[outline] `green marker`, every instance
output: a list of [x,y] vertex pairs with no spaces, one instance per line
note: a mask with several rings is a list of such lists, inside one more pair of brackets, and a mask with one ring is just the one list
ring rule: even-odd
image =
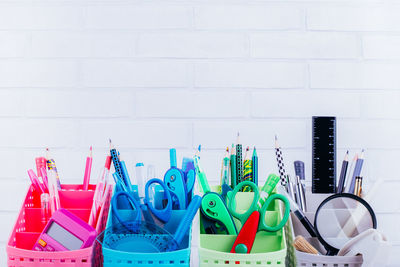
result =
[[261,190],[259,199],[258,204],[259,209],[261,209],[263,206],[265,202],[271,194],[274,189],[279,182],[280,181],[280,177],[274,174],[270,174],[267,179],[267,180]]
[[200,182],[201,191],[204,193],[207,193],[211,191],[210,187],[207,180],[205,173],[203,172],[201,167],[200,164],[200,159],[198,155],[195,155],[194,158],[194,162],[196,173],[197,176]]
[[236,183],[237,179],[236,174],[236,151],[233,143],[232,145],[230,159],[231,177],[231,187],[232,189],[236,187],[237,184]]

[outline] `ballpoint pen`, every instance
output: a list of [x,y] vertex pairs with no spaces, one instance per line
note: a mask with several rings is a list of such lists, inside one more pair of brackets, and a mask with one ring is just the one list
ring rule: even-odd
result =
[[46,150],[47,166],[48,170],[53,170],[55,174],[56,180],[56,184],[58,189],[61,189],[61,185],[58,173],[54,159],[51,159],[50,157],[49,148],[46,148]]
[[278,193],[283,195],[287,197],[290,203],[290,209],[299,220],[310,235],[312,237],[317,237],[317,234],[315,229],[311,222],[308,219],[304,213],[299,207],[289,194],[287,193],[285,188],[283,186],[279,185],[278,184],[277,189]]
[[52,213],[53,213],[61,207],[60,202],[60,200],[58,190],[56,177],[56,173],[54,169],[50,169],[47,173],[48,179],[49,191],[50,201],[50,205]]
[[110,170],[111,161],[111,157],[107,155],[105,165],[100,174],[97,181],[96,188],[94,194],[92,207],[88,223],[94,227],[95,227],[98,214],[98,212],[103,204],[104,196],[106,194],[106,190],[107,186],[109,183],[108,179]]
[[83,186],[83,190],[88,190],[89,182],[90,184],[90,179],[92,164],[93,159],[92,154],[92,146],[90,146],[90,149],[88,157],[86,159],[85,171],[84,175]]

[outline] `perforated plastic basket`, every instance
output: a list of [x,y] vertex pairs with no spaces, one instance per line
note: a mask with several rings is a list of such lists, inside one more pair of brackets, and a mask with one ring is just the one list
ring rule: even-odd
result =
[[[236,235],[224,235],[206,234],[201,232],[201,225],[200,227],[199,261],[200,266],[225,266],[229,265],[236,266],[253,266],[280,267],[285,266],[285,259],[287,254],[286,239],[286,235],[284,229],[272,233],[263,231],[257,233],[255,241],[252,250],[251,254],[241,254],[229,253],[236,238]],[[239,192],[236,196],[236,203],[244,207],[249,206],[253,198],[253,192]],[[280,209],[281,209],[280,205],[271,204],[267,212],[266,217],[270,216],[274,213],[281,217]],[[218,187],[213,187],[213,191],[217,191]]]
[[[363,262],[363,256],[337,256],[315,255],[296,251],[297,266],[302,267],[361,267]],[[316,237],[312,239],[296,217],[292,215],[293,226],[295,235],[301,235],[319,251],[324,254],[325,250]],[[306,215],[312,222],[314,218],[314,212],[305,212]]]
[[[114,266],[123,267],[131,267],[135,266],[146,267],[157,266],[161,267],[184,266],[190,267],[191,232],[191,228],[184,238],[181,246],[183,248],[175,251],[158,253],[136,253],[126,252],[110,249],[103,246],[104,267],[110,267]],[[173,210],[170,221],[164,226],[169,232],[173,234],[181,219],[186,211],[184,210]],[[110,209],[106,229],[118,223],[117,219],[112,214],[112,209]],[[121,216],[129,220],[129,214],[122,213]],[[134,185],[134,191],[138,187]],[[104,239],[108,238],[106,233]],[[156,195],[156,201],[157,199],[157,193]]]
[[[59,252],[45,252],[31,250],[43,229],[44,225],[41,224],[40,213],[41,215],[40,202],[40,196],[31,186],[28,190],[25,200],[20,211],[7,245],[8,267],[43,266],[87,267],[92,266],[101,266],[102,261],[101,248],[96,241],[92,246],[84,249],[71,251]],[[73,213],[85,221],[88,221],[93,199],[95,185],[89,185],[89,191],[82,191],[82,185],[62,185],[62,190],[59,191],[61,206]],[[111,193],[112,189],[107,194],[107,200],[101,210],[97,224],[96,229],[98,233],[104,230],[107,219]]]

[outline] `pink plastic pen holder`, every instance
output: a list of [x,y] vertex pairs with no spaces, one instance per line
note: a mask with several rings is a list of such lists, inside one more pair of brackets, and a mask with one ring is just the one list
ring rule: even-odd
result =
[[[20,211],[7,245],[8,267],[14,267],[51,266],[78,267],[101,266],[103,261],[101,248],[97,242],[94,242],[92,246],[84,249],[60,252],[51,252],[33,251],[32,248],[44,227],[40,218],[41,213],[40,206],[40,195],[34,189],[32,185],[28,191],[24,202]],[[87,222],[89,217],[93,200],[95,185],[89,185],[89,191],[82,191],[82,185],[62,185],[62,190],[59,191],[61,207],[65,208],[82,219]],[[112,187],[107,193],[106,201],[100,212],[96,227],[97,233],[101,232],[105,229],[110,202]]]

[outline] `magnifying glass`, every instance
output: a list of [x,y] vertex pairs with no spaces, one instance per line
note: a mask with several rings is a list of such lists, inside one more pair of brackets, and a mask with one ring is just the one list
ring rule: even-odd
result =
[[363,199],[355,195],[347,193],[341,193],[330,196],[323,201],[319,206],[315,215],[314,225],[311,224],[304,213],[300,209],[295,202],[288,194],[284,188],[278,186],[278,191],[289,199],[291,210],[296,216],[308,232],[311,237],[317,237],[326,250],[328,255],[336,255],[346,242],[368,229],[377,229],[377,223],[376,216],[370,205]]
[[316,212],[314,223],[314,227],[318,238],[327,251],[327,255],[336,255],[341,248],[351,239],[363,232],[371,228],[376,229],[377,225],[376,215],[370,205],[363,199],[355,195],[347,193],[341,193],[330,196],[321,203]]

